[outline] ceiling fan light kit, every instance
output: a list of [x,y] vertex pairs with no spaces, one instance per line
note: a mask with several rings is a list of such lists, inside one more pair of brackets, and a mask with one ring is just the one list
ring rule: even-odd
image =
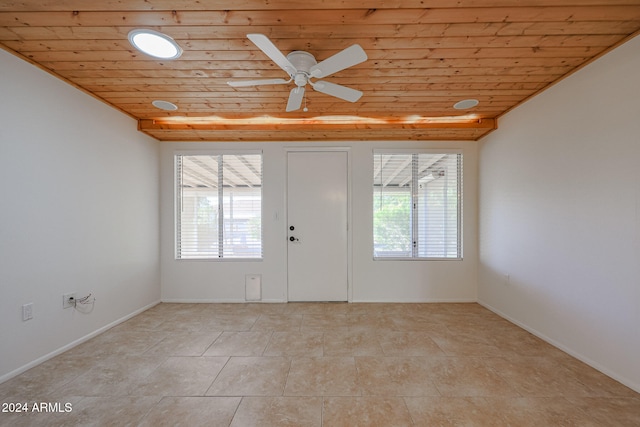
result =
[[226,82],[233,87],[244,87],[251,86],[295,83],[296,87],[291,90],[286,108],[287,112],[295,111],[301,108],[307,83],[316,91],[351,102],[355,102],[359,100],[363,93],[355,89],[329,82],[320,80],[314,82],[310,79],[323,78],[340,71],[363,62],[367,60],[367,55],[359,45],[355,44],[318,63],[313,55],[304,51],[294,51],[285,56],[271,41],[268,37],[262,34],[248,34],[247,37],[275,63],[289,75],[289,79],[265,79],[242,81],[232,81]]

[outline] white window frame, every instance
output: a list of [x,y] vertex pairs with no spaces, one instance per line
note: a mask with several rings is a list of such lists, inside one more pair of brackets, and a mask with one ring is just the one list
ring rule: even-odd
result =
[[[454,257],[432,257],[418,256],[417,246],[420,244],[417,240],[417,235],[418,231],[416,225],[417,217],[412,214],[411,224],[412,252],[410,256],[376,256],[374,229],[374,215],[371,223],[373,259],[377,261],[429,261],[438,260],[449,261],[447,260],[459,261],[463,260],[463,193],[464,159],[463,150],[459,149],[374,149],[372,155],[372,163],[375,163],[375,155],[394,154],[400,155],[439,154],[454,154],[458,156],[457,197],[457,224],[456,228],[457,232],[457,255]],[[411,194],[412,205],[417,202],[418,198],[415,194]],[[416,184],[416,177],[412,176],[412,181]],[[376,191],[375,182],[373,182],[372,189]],[[375,205],[372,203],[372,214]]]
[[[264,156],[262,150],[191,150],[187,151],[174,151],[173,155],[174,171],[173,175],[174,191],[174,237],[173,241],[174,247],[174,259],[181,262],[188,261],[238,262],[258,262],[263,261],[264,257]],[[182,200],[178,177],[178,157],[181,156],[201,156],[250,155],[261,155],[261,182],[260,231],[260,257],[225,257],[222,251],[219,256],[187,257],[181,257],[179,245],[181,205]]]

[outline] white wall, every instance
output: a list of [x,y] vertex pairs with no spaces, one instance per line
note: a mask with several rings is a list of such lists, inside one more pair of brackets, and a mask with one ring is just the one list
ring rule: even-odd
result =
[[[6,52],[0,50],[0,161],[0,382],[111,324],[158,301],[159,297],[159,143],[137,132],[134,120]],[[75,291],[79,297],[92,292],[96,299],[94,311],[89,314],[62,308],[62,294]],[[33,302],[33,320],[22,321],[21,306]]]
[[618,380],[640,391],[640,173],[640,80],[640,36],[615,50],[503,117],[499,123],[499,130],[482,140],[480,151],[480,236],[479,301]]
[[[477,198],[477,144],[473,142],[375,142],[321,143],[163,143],[161,151],[161,263],[162,301],[245,301],[245,274],[262,274],[262,301],[287,301],[286,253],[287,248],[285,191],[286,177],[286,153],[288,148],[337,147],[350,147],[351,177],[352,256],[350,288],[350,300],[355,301],[475,301],[477,285]],[[372,261],[372,204],[373,148],[404,148],[462,148],[464,157],[464,261]],[[174,185],[173,157],[176,150],[259,149],[263,150],[264,246],[264,260],[250,262],[232,261],[174,260]]]

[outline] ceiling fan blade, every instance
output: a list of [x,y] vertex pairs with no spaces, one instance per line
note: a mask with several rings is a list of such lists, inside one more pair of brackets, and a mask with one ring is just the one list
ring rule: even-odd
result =
[[291,90],[286,109],[286,112],[289,112],[297,110],[301,107],[302,102],[305,91],[305,86],[297,86]]
[[312,87],[317,91],[342,99],[350,102],[354,102],[358,101],[363,94],[363,92],[351,88],[336,84],[325,81],[318,81],[313,83],[312,82]]
[[275,45],[271,41],[268,37],[262,34],[247,34],[247,37],[275,63],[290,75],[294,75],[297,70],[293,65]]
[[251,80],[229,81],[227,83],[228,85],[234,87],[242,87],[263,85],[267,85],[286,84],[292,81],[291,79],[287,80],[283,79],[262,79],[258,80]]
[[360,45],[355,44],[347,48],[311,67],[310,72],[311,76],[317,78],[322,78],[360,63],[365,61],[368,57]]

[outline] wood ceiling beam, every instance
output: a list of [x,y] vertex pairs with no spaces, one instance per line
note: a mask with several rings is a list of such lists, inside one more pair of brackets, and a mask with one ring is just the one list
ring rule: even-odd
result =
[[471,129],[492,130],[497,128],[497,123],[495,119],[457,119],[433,118],[431,122],[412,123],[408,120],[390,119],[385,123],[373,122],[359,123],[346,119],[342,122],[335,122],[331,123],[325,120],[304,119],[294,120],[265,120],[265,123],[248,122],[246,123],[221,120],[213,120],[208,123],[204,120],[175,122],[149,119],[139,119],[138,126],[140,131],[165,130],[195,130],[216,131],[220,130],[231,131],[251,130],[256,131],[273,131],[277,130],[290,131],[302,131],[365,130],[369,131],[378,130],[419,130],[442,129]]
[[180,142],[195,141],[226,141],[233,142],[256,141],[392,141],[403,141],[407,140],[416,141],[476,141],[494,130],[492,129],[478,129],[474,128],[462,129],[441,128],[443,129],[404,130],[406,129],[366,131],[360,130],[317,130],[311,129],[304,131],[289,131],[278,130],[272,131],[260,130],[256,131],[250,130],[245,131],[233,130],[162,130],[156,131],[150,129],[143,132],[161,141],[176,141]]

